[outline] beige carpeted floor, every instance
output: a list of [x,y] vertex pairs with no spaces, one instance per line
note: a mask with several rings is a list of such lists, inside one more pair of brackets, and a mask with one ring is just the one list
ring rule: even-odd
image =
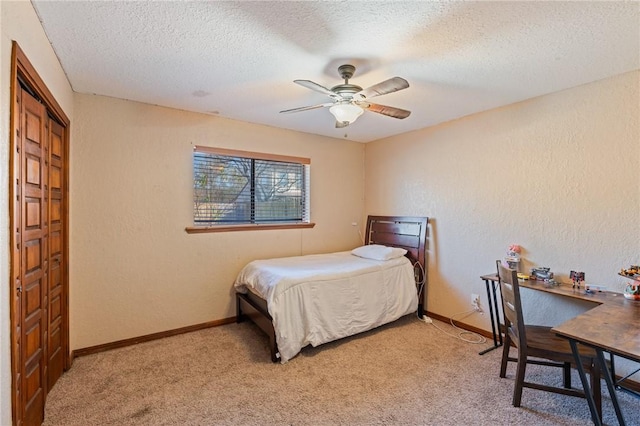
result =
[[[514,365],[510,367],[507,379],[498,378],[500,349],[481,356],[477,353],[486,346],[468,344],[450,337],[410,315],[394,323],[364,334],[314,348],[305,348],[302,353],[285,365],[270,363],[265,337],[251,323],[233,324],[173,337],[76,359],[71,370],[62,377],[48,396],[44,425],[439,425],[590,425],[589,409],[584,399],[525,389],[522,408],[511,407]],[[640,425],[640,400],[618,392],[628,425]],[[560,370],[534,366],[528,371],[527,378],[560,384]],[[617,424],[606,389],[603,401],[605,424]],[[579,379],[574,375],[574,382],[578,387]]]

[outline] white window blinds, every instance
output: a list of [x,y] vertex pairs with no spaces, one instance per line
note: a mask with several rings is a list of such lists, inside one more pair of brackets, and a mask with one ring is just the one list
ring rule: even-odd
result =
[[310,159],[203,147],[196,146],[193,157],[194,179],[194,226],[209,226],[221,224],[309,223],[309,189]]

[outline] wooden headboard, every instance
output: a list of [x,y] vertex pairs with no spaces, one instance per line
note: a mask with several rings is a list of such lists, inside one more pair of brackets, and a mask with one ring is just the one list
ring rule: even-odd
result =
[[383,245],[403,248],[407,250],[407,256],[413,263],[418,262],[422,268],[419,272],[416,280],[425,284],[419,287],[418,301],[419,299],[418,316],[422,318],[424,311],[424,288],[426,284],[427,269],[426,258],[426,253],[428,233],[428,217],[386,216],[368,216],[365,237],[365,244],[379,244]]

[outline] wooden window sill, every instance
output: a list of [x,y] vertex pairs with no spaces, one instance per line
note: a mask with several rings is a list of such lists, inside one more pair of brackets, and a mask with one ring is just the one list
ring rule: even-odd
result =
[[290,229],[296,229],[313,228],[316,223],[293,223],[289,224],[252,224],[230,225],[200,226],[202,227],[186,227],[185,231],[190,234],[203,233],[228,232],[237,231],[273,230]]

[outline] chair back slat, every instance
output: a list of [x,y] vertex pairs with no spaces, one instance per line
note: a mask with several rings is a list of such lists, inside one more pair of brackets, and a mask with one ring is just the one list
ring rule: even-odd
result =
[[500,260],[496,261],[503,302],[503,310],[506,330],[511,336],[517,346],[520,347],[522,342],[526,342],[525,325],[523,317],[518,280],[517,277],[517,271],[505,267]]

